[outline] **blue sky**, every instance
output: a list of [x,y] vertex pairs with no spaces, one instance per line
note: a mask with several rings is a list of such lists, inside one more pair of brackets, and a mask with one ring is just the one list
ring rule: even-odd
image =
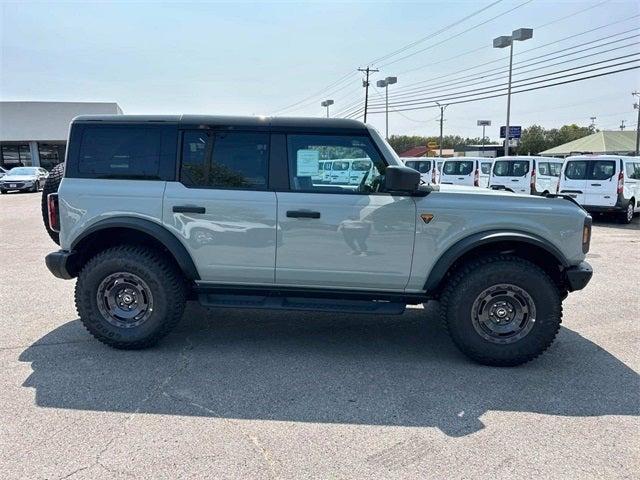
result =
[[[493,1],[429,2],[206,2],[176,3],[156,2],[1,2],[0,98],[12,100],[117,101],[126,113],[270,114],[305,98],[312,97],[282,114],[322,116],[321,99],[335,98],[334,113],[357,101],[364,93],[356,68],[453,23],[450,28],[387,62],[419,49],[427,50],[384,67],[371,82],[389,75],[398,75],[398,83],[390,88],[390,94],[437,77],[448,79],[464,78],[466,68],[474,74],[507,65],[506,50],[491,49],[491,39],[520,27],[535,27],[533,40],[516,44],[516,61],[607,36],[633,29],[640,33],[639,1],[588,1],[504,0],[465,22],[459,20]],[[640,89],[640,69],[582,82],[513,96],[512,124],[525,126],[536,123],[551,127],[569,123],[588,124],[593,115],[599,128],[615,128],[623,118],[628,126],[637,123],[631,91]],[[504,123],[506,101],[505,97],[448,107],[444,132],[479,137],[478,118],[492,119],[494,125],[486,133],[495,139],[497,126]],[[390,133],[437,134],[438,128],[435,108],[390,114]],[[543,73],[640,51],[639,37],[612,46],[635,45],[566,65],[538,71]],[[617,24],[546,47],[542,45],[613,22]],[[524,3],[514,10],[469,32],[461,32]],[[384,115],[371,115],[369,121],[384,130]],[[345,80],[325,92],[320,90],[346,75]],[[474,70],[470,67],[495,60],[495,64]],[[378,92],[372,91],[373,101],[379,101]],[[539,74],[537,69],[522,76]],[[567,15],[564,20],[543,26]]]

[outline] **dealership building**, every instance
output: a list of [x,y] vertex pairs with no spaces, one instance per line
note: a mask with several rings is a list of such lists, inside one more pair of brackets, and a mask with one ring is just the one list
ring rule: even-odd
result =
[[55,102],[1,101],[0,106],[0,166],[7,170],[17,166],[40,166],[49,170],[55,165],[64,161],[67,137],[70,123],[73,118],[79,115],[92,114],[123,114],[117,103],[109,102]]

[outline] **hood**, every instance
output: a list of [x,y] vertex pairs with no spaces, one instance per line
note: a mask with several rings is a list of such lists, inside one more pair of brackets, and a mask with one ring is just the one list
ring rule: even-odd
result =
[[12,176],[6,175],[2,178],[3,181],[8,182],[15,182],[34,181],[38,178],[37,177],[34,173],[34,175],[16,175]]
[[486,188],[470,186],[446,184],[437,185],[437,191],[444,193],[456,193],[480,195],[489,195],[507,197],[511,198],[516,197],[520,197],[531,198],[531,195],[520,193],[516,193],[504,190],[497,190]]

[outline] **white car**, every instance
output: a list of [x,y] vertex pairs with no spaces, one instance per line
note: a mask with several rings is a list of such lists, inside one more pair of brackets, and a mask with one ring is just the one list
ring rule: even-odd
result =
[[563,163],[561,159],[545,157],[519,156],[497,157],[493,163],[488,186],[493,189],[501,189],[518,193],[523,193],[535,195],[544,195],[555,192],[560,171]]
[[366,174],[368,176],[372,174],[373,164],[370,159],[366,158],[360,158],[358,159],[354,159],[350,161],[349,184],[352,185],[359,185]]
[[474,186],[480,186],[480,162],[487,159],[480,157],[452,157],[444,160],[440,177],[440,184],[448,184]]
[[401,159],[406,166],[418,171],[421,175],[421,179],[424,183],[429,184],[437,184],[437,169],[434,160],[423,158],[415,158],[401,157]]
[[5,174],[0,181],[0,193],[4,194],[10,191],[23,191],[36,192],[42,189],[49,173],[44,169],[39,167],[14,167]]
[[346,160],[336,160],[332,161],[331,169],[330,174],[330,184],[340,184],[345,185],[349,184],[350,166],[350,161],[345,159]]
[[568,195],[573,198],[589,212],[594,213],[605,213],[618,215],[621,221],[628,224],[632,221],[634,214],[640,211],[640,157],[627,157],[612,155],[583,155],[568,157],[564,164],[558,185],[558,193]]

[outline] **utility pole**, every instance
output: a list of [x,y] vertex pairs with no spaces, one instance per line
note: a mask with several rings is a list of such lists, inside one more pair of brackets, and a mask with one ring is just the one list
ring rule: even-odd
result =
[[624,131],[625,126],[624,122],[625,124],[625,120],[621,120],[620,130],[623,131]]
[[634,103],[634,108],[638,110],[638,118],[636,126],[636,136],[635,153],[635,157],[640,155],[640,118],[640,91],[634,91],[631,96],[638,97],[638,103]]
[[448,104],[442,105],[441,106],[439,102],[434,102],[437,104],[440,109],[440,130],[439,151],[439,156],[442,157],[443,143],[443,125],[444,117],[443,119],[445,109],[448,107]]
[[363,87],[365,87],[365,97],[364,118],[364,123],[368,122],[367,121],[368,101],[369,80],[370,73],[378,72],[378,69],[372,69],[367,65],[366,69],[358,68],[358,71],[366,73],[366,80],[363,80]]
[[591,118],[590,116],[591,121],[591,125],[590,125],[595,131],[595,121],[597,117],[596,116],[592,116]]

